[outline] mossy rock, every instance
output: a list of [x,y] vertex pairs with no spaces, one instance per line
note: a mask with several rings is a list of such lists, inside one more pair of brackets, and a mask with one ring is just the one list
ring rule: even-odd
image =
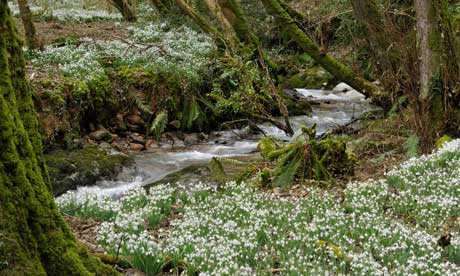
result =
[[323,69],[319,67],[313,67],[302,71],[290,77],[281,80],[282,87],[290,89],[297,88],[303,88],[318,89],[322,88],[330,82],[334,78],[328,72]]
[[110,155],[105,152],[100,150],[95,146],[89,146],[85,148],[72,151],[57,150],[46,155],[45,158],[48,168],[50,177],[52,183],[54,195],[59,195],[71,189],[74,189],[78,186],[85,186],[94,185],[98,180],[105,179],[110,179],[120,172],[123,167],[131,164],[132,158],[122,154]]

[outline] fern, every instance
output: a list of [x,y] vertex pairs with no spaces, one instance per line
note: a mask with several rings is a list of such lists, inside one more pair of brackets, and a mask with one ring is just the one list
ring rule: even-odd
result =
[[134,91],[128,90],[127,95],[128,106],[131,107],[133,106],[137,108],[142,112],[149,115],[152,115],[152,112],[149,106],[145,104],[144,97],[144,95],[139,91]]
[[159,140],[161,135],[164,131],[166,128],[168,120],[168,115],[166,111],[161,111],[163,112],[158,113],[151,125],[149,131],[154,134],[156,139]]

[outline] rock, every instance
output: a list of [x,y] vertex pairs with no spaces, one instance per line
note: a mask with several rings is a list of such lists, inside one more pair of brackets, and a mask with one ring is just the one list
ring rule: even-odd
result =
[[132,114],[125,117],[125,118],[128,123],[132,125],[145,125],[145,123],[141,117],[138,115]]
[[159,147],[159,146],[156,142],[156,141],[152,139],[148,139],[145,145],[145,147],[148,149],[154,149]]
[[129,137],[130,140],[135,143],[144,145],[146,144],[146,140],[145,137],[137,133],[132,133],[134,134],[130,134]]
[[76,187],[94,185],[98,180],[105,179],[112,179],[122,170],[123,166],[127,166],[132,163],[132,159],[128,156],[119,154],[113,155],[99,149],[97,145],[88,146],[83,149],[70,151],[58,150],[46,154],[45,157],[53,189],[53,194],[56,196]]
[[309,88],[320,89],[324,87],[327,83],[333,79],[332,75],[326,71],[322,67],[315,66],[302,71],[288,78],[281,81],[283,88]]
[[99,141],[104,141],[111,142],[112,140],[112,135],[108,130],[104,129],[100,129],[90,133],[89,136],[92,140]]
[[180,121],[176,120],[173,121],[168,124],[177,129],[179,129],[181,125]]
[[205,133],[201,132],[198,134],[199,139],[205,141],[209,139],[209,135]]
[[133,151],[141,151],[145,149],[145,146],[141,144],[135,143],[130,143],[130,149]]
[[104,141],[99,144],[99,149],[103,151],[108,153],[111,152],[112,148],[112,146],[108,143]]
[[348,91],[344,93],[344,97],[351,100],[365,100],[366,98],[366,96],[359,92],[353,89],[353,90]]
[[184,137],[183,141],[185,145],[193,145],[198,144],[199,140],[199,137],[197,133],[187,133],[183,135],[185,136]]
[[334,86],[333,91],[340,92],[345,92],[349,91],[354,90],[352,87],[347,84],[343,82],[341,83],[339,83],[335,88]]

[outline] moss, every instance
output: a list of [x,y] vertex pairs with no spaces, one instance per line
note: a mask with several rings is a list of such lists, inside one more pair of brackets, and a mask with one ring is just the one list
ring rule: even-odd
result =
[[276,150],[277,148],[277,146],[275,142],[272,138],[268,137],[263,137],[259,142],[257,148],[263,157],[263,158],[268,159],[269,154]]
[[[37,117],[33,107],[31,92],[25,77],[25,64],[22,52],[22,44],[18,36],[14,21],[7,6],[7,1],[0,1],[0,146],[2,150],[0,154],[0,261],[2,265],[0,275],[31,275],[35,276],[48,275],[94,275],[107,270],[106,275],[119,275],[116,271],[104,265],[100,261],[89,256],[78,255],[78,250],[74,237],[60,215],[52,197],[48,176],[42,153],[41,137]],[[89,262],[94,263],[91,267],[84,265]]]
[[447,135],[443,135],[443,136],[436,140],[436,141],[435,145],[437,149],[439,149],[446,143],[452,141],[452,138],[451,137]]
[[53,189],[53,193],[57,195],[61,194],[70,189],[74,189],[78,186],[94,185],[99,180],[105,178],[110,178],[117,174],[123,167],[130,164],[131,158],[125,155],[110,155],[105,152],[100,150],[95,146],[89,146],[85,148],[72,151],[57,150],[44,156],[48,167]]
[[317,67],[312,67],[297,73],[290,77],[281,81],[281,85],[285,88],[305,88],[318,89],[322,88],[330,82],[333,78],[331,75],[321,68]]

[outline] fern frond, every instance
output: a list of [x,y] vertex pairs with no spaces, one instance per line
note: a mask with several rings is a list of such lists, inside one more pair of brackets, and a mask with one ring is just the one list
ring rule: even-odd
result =
[[144,96],[142,92],[138,91],[136,91],[128,90],[127,95],[127,99],[129,107],[135,106],[136,107],[142,112],[147,114],[152,115],[152,112],[149,106],[145,104]]
[[168,113],[165,111],[161,111],[163,112],[158,113],[151,125],[149,131],[154,134],[157,140],[161,139],[160,138],[160,135],[163,133],[166,128],[168,121]]

